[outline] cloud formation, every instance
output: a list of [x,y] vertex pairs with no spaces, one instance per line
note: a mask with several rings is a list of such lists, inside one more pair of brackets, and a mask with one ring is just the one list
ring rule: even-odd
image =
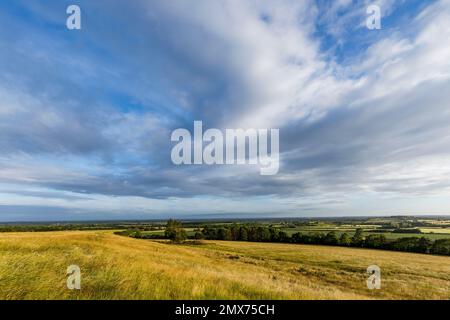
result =
[[[365,28],[367,1],[244,1],[134,1],[124,6],[122,1],[78,1],[82,10],[83,28],[79,32],[65,29],[65,3],[22,2],[0,4],[0,17],[9,27],[0,30],[0,60],[9,62],[0,66],[0,220],[20,220],[126,218],[145,218],[173,216],[195,217],[229,215],[243,217],[268,216],[399,214],[450,214],[450,161],[450,41],[450,1],[378,1],[383,13],[383,30],[371,31]],[[191,129],[194,120],[202,120],[205,126],[217,128],[280,128],[281,163],[279,175],[260,177],[257,168],[250,166],[174,166],[170,160],[170,132],[177,127]]]

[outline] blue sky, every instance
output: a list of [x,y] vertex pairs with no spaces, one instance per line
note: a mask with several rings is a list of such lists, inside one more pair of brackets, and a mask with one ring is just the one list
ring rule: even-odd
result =
[[[206,0],[134,1],[125,5],[123,1],[38,1],[4,0],[0,5],[0,221],[181,218],[222,217],[272,217],[419,214],[450,214],[450,18],[450,1],[391,0],[283,1],[258,0],[238,1]],[[276,176],[260,176],[258,169],[250,166],[176,166],[172,164],[170,133],[177,128],[192,129],[194,119],[211,128],[280,128],[281,169]],[[369,30],[365,27],[367,5],[378,4],[382,12],[382,30]],[[66,29],[66,7],[72,4],[80,5],[82,30]]]

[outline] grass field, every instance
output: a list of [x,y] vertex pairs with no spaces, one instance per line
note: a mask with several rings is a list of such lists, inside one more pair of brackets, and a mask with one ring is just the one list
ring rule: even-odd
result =
[[443,234],[450,235],[450,228],[420,228],[421,232],[429,234]]
[[[427,255],[349,248],[284,244],[207,241],[202,244],[175,245],[160,241],[139,240],[115,235],[110,231],[70,231],[64,232],[29,233],[0,233],[0,299],[7,299],[450,299],[450,258]],[[382,271],[382,290],[369,291],[366,286],[366,268],[373,264],[380,266]],[[81,290],[69,291],[66,286],[66,268],[72,264],[79,265],[82,273]]]

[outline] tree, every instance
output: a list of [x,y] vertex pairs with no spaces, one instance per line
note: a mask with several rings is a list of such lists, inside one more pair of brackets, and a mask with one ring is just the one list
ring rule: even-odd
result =
[[196,232],[194,236],[195,239],[200,240],[204,239],[205,238],[203,233],[199,232]]
[[231,234],[231,240],[235,241],[239,239],[239,231],[240,227],[235,223],[231,226],[230,230]]
[[247,227],[245,226],[241,226],[239,229],[239,233],[238,240],[241,241],[248,241],[248,236]]
[[280,231],[278,234],[278,241],[281,242],[289,242],[289,237],[287,233],[283,231]]
[[220,240],[224,240],[228,241],[231,240],[231,231],[229,229],[225,228],[219,228],[217,234],[217,239]]
[[364,246],[370,248],[383,248],[386,242],[386,237],[383,235],[372,235],[374,234],[367,236],[364,242]]
[[338,239],[336,233],[334,231],[330,231],[332,232],[327,233],[323,240],[324,244],[329,245],[337,245],[338,243]]
[[299,232],[295,233],[294,233],[291,238],[292,243],[303,243],[303,237],[301,233]]
[[270,241],[273,242],[279,242],[279,230],[276,229],[272,227],[269,228],[270,237]]
[[363,236],[363,230],[361,228],[357,228],[359,229],[356,229],[355,233],[352,238],[352,245],[355,246],[362,246],[363,244],[364,239]]
[[415,237],[409,237],[407,238],[400,238],[391,243],[390,248],[394,250],[400,251],[413,252],[418,252],[418,250],[419,238]]
[[315,232],[315,233],[308,235],[307,234],[306,243],[317,244],[323,244],[324,242],[325,235],[323,233]]
[[186,238],[186,233],[182,226],[181,222],[171,219],[169,219],[166,225],[165,234],[166,237],[174,242],[183,242]]
[[261,227],[257,227],[256,232],[256,239],[254,239],[258,242],[266,242],[270,241],[270,239],[271,235],[269,230],[267,229],[269,228]]
[[446,255],[450,255],[450,239],[437,239],[439,240],[435,240],[433,245],[432,246],[431,251],[433,254]]
[[419,240],[418,245],[418,252],[423,253],[429,253],[432,247],[433,243],[430,239],[423,237],[422,236]]
[[205,227],[202,231],[202,232],[205,237],[205,239],[212,240],[216,240],[217,238],[217,232],[216,228],[208,227],[210,226],[205,226]]
[[351,239],[347,233],[343,233],[340,237],[339,240],[339,244],[342,246],[350,246],[352,242]]

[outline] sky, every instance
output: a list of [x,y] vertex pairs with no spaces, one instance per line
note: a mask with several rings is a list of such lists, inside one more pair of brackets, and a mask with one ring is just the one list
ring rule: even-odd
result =
[[[138,0],[127,2],[116,0],[77,1],[1,0],[0,6],[0,221],[34,221],[124,219],[297,217],[450,214],[450,0],[421,1],[415,0],[278,0]],[[256,166],[174,165],[171,160],[171,132],[178,128],[192,129],[195,120],[203,121],[204,128],[278,128],[280,135],[280,167],[277,175],[261,176]],[[74,4],[81,8],[81,31],[66,28],[67,7]],[[380,6],[382,29],[368,30],[366,7],[374,4]]]

